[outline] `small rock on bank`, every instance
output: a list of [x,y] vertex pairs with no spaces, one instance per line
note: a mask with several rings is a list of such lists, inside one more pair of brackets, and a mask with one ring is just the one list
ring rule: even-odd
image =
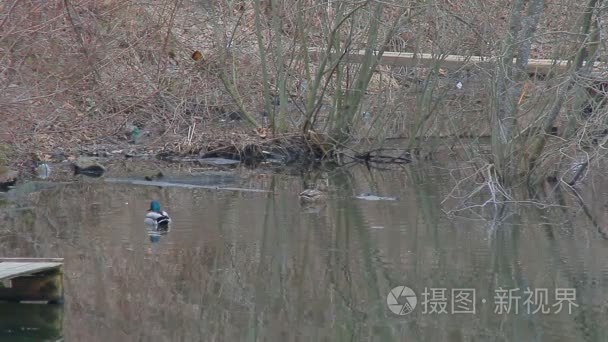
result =
[[14,185],[16,182],[19,175],[19,172],[4,167],[0,167],[0,191],[4,191],[8,189],[8,187]]
[[91,177],[101,177],[105,173],[106,169],[93,158],[84,157],[80,157],[72,164],[74,168],[74,174],[77,175],[79,174]]

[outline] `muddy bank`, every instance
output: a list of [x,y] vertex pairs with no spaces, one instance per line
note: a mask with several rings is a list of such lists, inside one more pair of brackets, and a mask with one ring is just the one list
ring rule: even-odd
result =
[[295,169],[308,168],[335,161],[335,149],[317,136],[288,136],[280,138],[232,141],[218,141],[205,146],[191,146],[187,149],[180,146],[102,145],[96,145],[83,148],[58,148],[53,151],[35,152],[13,156],[9,167],[0,168],[0,184],[5,190],[16,183],[34,179],[54,181],[69,181],[85,177],[130,177],[150,181],[175,173],[196,172],[211,170],[229,170],[245,165],[247,169],[260,168],[270,168],[274,169],[287,167]]
[[231,139],[226,138],[211,140],[204,144],[186,145],[176,143],[158,144],[99,144],[78,148],[56,148],[51,151],[23,153],[12,156],[10,166],[0,170],[0,190],[5,190],[16,183],[34,179],[54,181],[71,181],[86,177],[128,177],[148,181],[152,181],[174,173],[180,174],[213,170],[231,170],[243,166],[246,170],[259,169],[266,169],[278,172],[297,173],[321,167],[331,167],[361,163],[368,165],[407,164],[416,159],[421,159],[419,151],[407,151],[396,146],[384,148],[373,148],[360,145],[355,148],[334,144],[328,136],[312,132],[306,135],[287,135],[279,137],[268,138],[252,135],[234,135]]

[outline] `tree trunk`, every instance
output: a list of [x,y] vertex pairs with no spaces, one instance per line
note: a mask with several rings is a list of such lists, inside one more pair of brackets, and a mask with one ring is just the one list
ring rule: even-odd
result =
[[504,41],[502,56],[496,67],[495,106],[492,129],[492,145],[495,158],[494,163],[501,176],[503,182],[510,183],[516,175],[516,168],[517,164],[514,159],[515,146],[513,137],[517,134],[517,126],[518,100],[521,95],[524,83],[527,77],[527,65],[529,60],[532,40],[538,26],[543,10],[544,0],[531,0],[528,4],[524,15],[524,0],[516,0],[512,8],[509,35]]

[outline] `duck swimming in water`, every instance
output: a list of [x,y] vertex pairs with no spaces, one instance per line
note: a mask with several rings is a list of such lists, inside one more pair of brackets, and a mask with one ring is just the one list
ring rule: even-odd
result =
[[166,212],[161,210],[160,202],[154,200],[150,203],[150,207],[145,217],[145,223],[151,225],[162,227],[167,227],[171,221],[171,219]]
[[303,191],[298,195],[302,203],[313,203],[322,201],[326,199],[326,194],[323,192],[317,189],[307,189]]
[[328,186],[326,180],[317,184],[315,188],[306,189],[299,194],[300,201],[303,203],[317,203],[322,202],[328,198],[326,193]]

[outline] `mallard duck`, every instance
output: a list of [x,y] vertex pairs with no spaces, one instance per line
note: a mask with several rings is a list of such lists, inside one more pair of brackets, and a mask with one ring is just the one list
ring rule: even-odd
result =
[[324,192],[317,189],[307,189],[303,191],[299,194],[299,196],[300,200],[305,203],[310,203],[319,202],[325,199],[326,199],[326,195]]
[[327,198],[326,192],[328,188],[327,180],[317,183],[315,188],[310,188],[303,191],[299,194],[299,197],[302,203],[317,203],[323,201]]
[[145,223],[150,225],[154,225],[163,227],[167,227],[171,221],[171,219],[166,212],[161,210],[160,202],[153,200],[150,205],[150,207],[145,217]]

